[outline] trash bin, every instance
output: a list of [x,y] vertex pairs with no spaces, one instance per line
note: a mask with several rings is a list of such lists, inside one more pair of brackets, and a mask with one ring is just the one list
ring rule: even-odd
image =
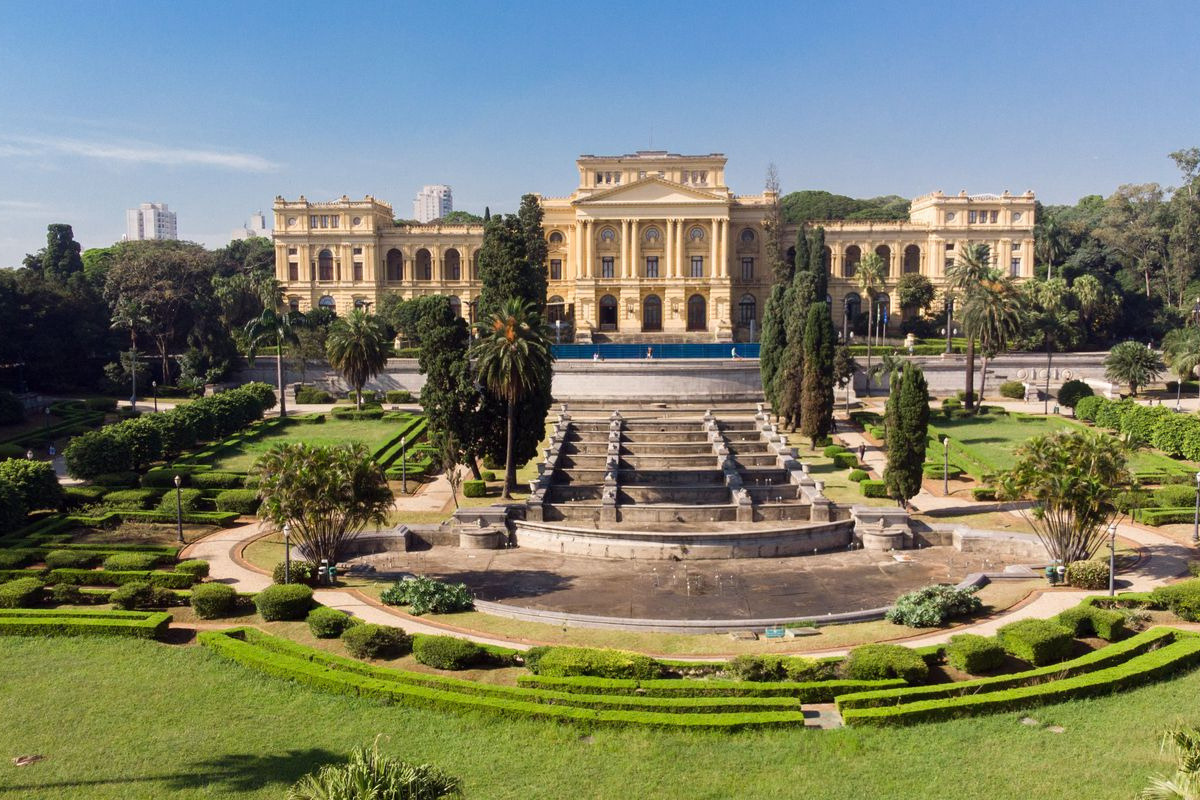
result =
[[1051,585],[1055,585],[1057,573],[1053,565],[1049,565],[1044,570],[1047,581]]

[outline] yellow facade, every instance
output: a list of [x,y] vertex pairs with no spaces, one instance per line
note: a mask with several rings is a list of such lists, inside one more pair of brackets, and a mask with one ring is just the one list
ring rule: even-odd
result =
[[[774,195],[734,195],[724,183],[724,155],[681,156],[655,150],[620,156],[581,156],[577,161],[579,186],[569,197],[541,197],[548,246],[549,316],[573,321],[578,341],[601,335],[613,340],[748,340],[756,335],[772,280],[765,257],[762,221]],[[303,311],[322,304],[338,310],[375,302],[386,292],[408,298],[432,293],[450,295],[465,316],[478,295],[477,256],[483,237],[483,225],[394,225],[392,207],[373,198],[314,203],[301,196],[296,202],[277,198],[274,206],[277,273],[291,305]],[[937,192],[913,199],[909,221],[824,221],[831,305],[837,321],[861,308],[854,267],[867,252],[879,252],[889,270],[877,302],[887,303],[901,274],[919,272],[939,286],[960,248],[969,243],[988,243],[998,265],[1018,278],[1032,276],[1035,202],[1032,191],[1019,195],[947,195]],[[784,231],[784,243],[795,240],[793,225]],[[891,327],[899,326],[899,314],[891,316]]]

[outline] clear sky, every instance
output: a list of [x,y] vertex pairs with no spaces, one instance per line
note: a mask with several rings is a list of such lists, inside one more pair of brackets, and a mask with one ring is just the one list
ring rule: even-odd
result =
[[70,222],[84,247],[109,245],[124,233],[124,210],[141,202],[167,202],[179,215],[179,236],[217,247],[257,209],[269,213],[275,195],[316,199],[373,194],[406,218],[421,184],[450,183],[457,210],[513,210],[522,192],[566,195],[576,182],[573,159],[580,153],[613,154],[652,148],[688,153],[725,152],[728,182],[735,192],[760,192],[767,164],[777,163],[784,191],[816,187],[857,196],[1034,189],[1045,202],[1068,202],[1130,182],[1176,182],[1169,151],[1200,144],[1200,7],[1194,2],[765,2],[674,3],[320,2],[134,2],[5,0],[0,9],[0,266],[10,266],[43,245],[46,223]]

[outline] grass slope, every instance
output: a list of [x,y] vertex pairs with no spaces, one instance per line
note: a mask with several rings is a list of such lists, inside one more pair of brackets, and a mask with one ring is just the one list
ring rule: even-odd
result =
[[243,472],[249,470],[258,457],[265,453],[274,445],[285,442],[301,442],[314,445],[334,445],[356,440],[364,442],[372,452],[386,442],[399,431],[403,424],[377,421],[362,421],[340,420],[330,418],[321,424],[295,424],[269,432],[222,454],[213,464],[213,470]]
[[1067,728],[1063,735],[1020,724],[1016,713],[900,730],[784,731],[738,734],[677,733],[600,729],[585,737],[578,728],[541,723],[500,721],[371,703],[316,693],[252,674],[197,648],[107,640],[1,640],[0,747],[4,755],[42,754],[46,760],[22,769],[0,764],[0,798],[277,798],[299,776],[384,733],[381,748],[406,758],[434,763],[463,778],[469,799],[597,798],[870,797],[884,800],[953,794],[964,797],[1103,800],[1130,797],[1168,763],[1158,751],[1158,732],[1193,704],[1200,687],[1200,672],[1118,696],[1039,709],[1032,716]]

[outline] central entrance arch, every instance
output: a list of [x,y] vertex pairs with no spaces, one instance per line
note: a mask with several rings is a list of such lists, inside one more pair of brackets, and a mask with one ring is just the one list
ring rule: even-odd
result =
[[690,297],[687,304],[687,329],[690,331],[702,331],[707,329],[706,308],[706,299],[701,295],[697,294]]
[[652,294],[645,297],[642,306],[643,315],[642,318],[642,331],[662,331],[662,304],[661,299],[657,296]]
[[601,330],[616,330],[618,317],[617,310],[617,299],[611,295],[605,295],[600,299],[599,306],[599,326]]

